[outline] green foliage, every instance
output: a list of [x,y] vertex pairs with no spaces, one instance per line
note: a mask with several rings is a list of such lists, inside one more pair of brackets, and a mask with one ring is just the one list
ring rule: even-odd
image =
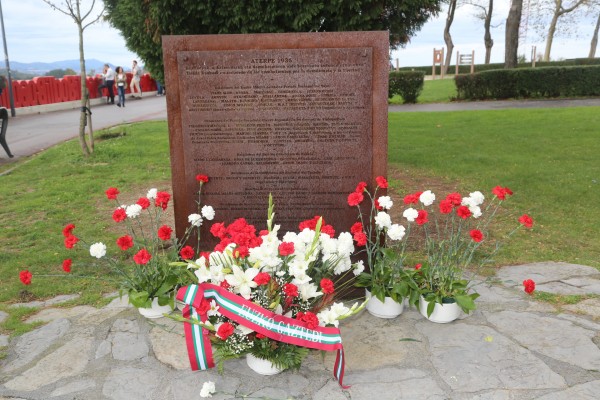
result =
[[420,71],[404,71],[402,72],[391,72],[389,75],[389,99],[398,94],[404,99],[404,103],[416,103],[424,85],[424,73]]
[[575,67],[554,67],[519,69],[508,69],[487,71],[471,75],[460,75],[455,77],[458,98],[471,100],[490,99],[525,98],[569,97],[578,96],[600,96],[600,66],[577,66]]
[[309,352],[308,348],[280,342],[277,342],[266,338],[264,339],[254,341],[255,345],[250,351],[250,353],[259,358],[271,361],[274,366],[283,369],[298,370],[301,366],[302,362]]
[[378,30],[390,32],[390,42],[394,47],[405,44],[431,16],[437,15],[440,9],[441,0],[394,0],[385,2],[370,0],[338,0],[325,2],[321,0],[289,0],[285,2],[278,0],[241,1],[237,0],[210,0],[206,1],[188,0],[157,0],[153,1],[139,0],[106,0],[107,20],[121,32],[128,48],[138,54],[145,62],[146,66],[159,80],[163,80],[163,69],[161,39],[163,35],[235,34],[242,33],[321,32]]
[[78,75],[75,71],[69,68],[65,69],[56,69],[48,71],[45,75],[46,76],[52,76],[56,78],[61,78],[65,76],[66,75]]

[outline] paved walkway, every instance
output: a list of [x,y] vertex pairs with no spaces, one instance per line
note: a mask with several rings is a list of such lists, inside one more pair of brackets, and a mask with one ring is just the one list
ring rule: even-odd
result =
[[600,271],[591,267],[561,263],[540,263],[502,268],[498,273],[499,283],[493,286],[480,286],[477,312],[445,325],[429,322],[412,308],[393,320],[377,319],[366,312],[342,322],[341,327],[347,360],[345,382],[352,387],[343,391],[332,376],[334,355],[312,352],[298,372],[287,371],[272,377],[259,376],[250,370],[243,359],[225,362],[223,376],[215,370],[191,372],[189,368],[182,326],[165,318],[149,321],[118,299],[100,310],[86,306],[57,308],[47,303],[28,321],[43,321],[47,324],[10,342],[8,357],[1,362],[0,399],[168,399],[179,400],[196,399],[204,382],[213,381],[220,392],[212,396],[216,399],[250,398],[337,400],[436,399],[553,400],[598,400],[600,391],[600,296],[560,308],[534,300],[523,292],[521,282],[525,279],[535,279],[538,290],[559,293],[600,295]]

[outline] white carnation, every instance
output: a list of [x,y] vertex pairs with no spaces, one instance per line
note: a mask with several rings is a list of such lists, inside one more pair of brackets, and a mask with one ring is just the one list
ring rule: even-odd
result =
[[478,206],[469,206],[469,209],[472,214],[473,218],[479,218],[482,214],[481,208]]
[[375,222],[379,229],[389,228],[392,225],[391,218],[387,213],[383,212],[379,212],[375,218]]
[[157,195],[157,189],[155,188],[151,188],[147,193],[146,197],[149,199],[155,199]]
[[378,198],[378,202],[380,206],[384,209],[389,210],[393,206],[393,202],[389,196],[381,196]]
[[202,216],[208,220],[213,220],[215,216],[215,212],[212,206],[206,205],[202,207],[201,212]]
[[403,213],[403,217],[407,219],[410,222],[414,222],[415,220],[418,216],[418,211],[415,209],[411,207],[412,208],[407,208]]
[[212,393],[216,393],[215,383],[211,381],[209,381],[204,383],[200,392],[200,397],[206,398],[211,397],[212,397]]
[[142,208],[141,206],[137,204],[133,204],[126,207],[125,211],[128,218],[135,218],[139,216],[142,210]]
[[354,264],[353,274],[356,276],[360,275],[364,270],[365,269],[363,260],[359,260],[356,264]]
[[91,245],[89,249],[90,255],[99,259],[105,256],[106,254],[106,245],[100,242]]
[[470,197],[473,199],[474,203],[474,205],[478,206],[482,204],[484,202],[485,198],[485,197],[480,191],[476,191],[472,193],[470,193]]
[[435,198],[435,194],[433,193],[429,190],[427,190],[420,195],[419,199],[424,206],[429,206],[434,202]]
[[346,256],[350,256],[355,250],[354,246],[354,242],[351,233],[347,232],[342,232],[339,236],[337,242],[337,251],[339,255]]
[[397,224],[394,224],[388,229],[387,234],[391,240],[398,241],[402,239],[404,237],[405,233],[405,227],[401,225]]
[[202,216],[198,214],[194,213],[195,214],[190,214],[188,217],[188,222],[193,226],[200,227],[202,224]]

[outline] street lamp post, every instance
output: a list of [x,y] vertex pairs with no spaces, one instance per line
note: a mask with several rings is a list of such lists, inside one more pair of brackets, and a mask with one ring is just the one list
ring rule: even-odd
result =
[[2,9],[1,0],[0,1],[0,22],[2,33],[6,67],[7,73],[8,86],[10,107],[11,111],[11,116],[14,117],[15,115],[14,100],[13,96],[12,83],[10,68],[7,48],[6,37],[5,33],[3,16]]

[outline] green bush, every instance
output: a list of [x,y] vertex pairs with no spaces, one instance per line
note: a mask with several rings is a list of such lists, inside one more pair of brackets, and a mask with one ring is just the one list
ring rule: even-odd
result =
[[420,71],[402,71],[400,72],[391,72],[389,75],[389,98],[391,98],[397,94],[401,96],[405,103],[415,103],[423,88],[424,82],[424,73]]
[[572,66],[570,67],[554,67],[506,69],[486,71],[469,75],[459,75],[455,77],[458,99],[476,100],[487,99],[530,98],[566,97],[589,96],[600,96],[600,66]]

